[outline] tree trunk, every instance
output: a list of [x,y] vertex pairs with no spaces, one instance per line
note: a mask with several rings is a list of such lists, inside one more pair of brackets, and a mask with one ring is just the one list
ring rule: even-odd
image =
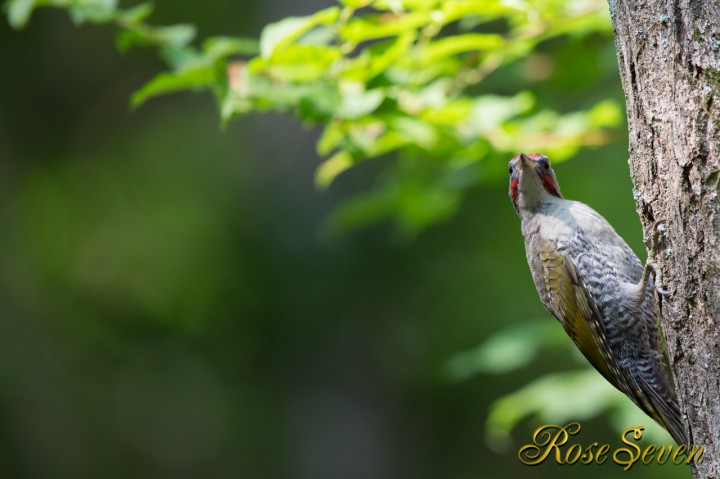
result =
[[690,433],[691,443],[705,446],[703,460],[692,468],[695,477],[720,478],[720,305],[720,200],[718,194],[720,164],[720,0],[609,0],[621,76],[626,98],[630,141],[630,165],[638,211],[645,230],[648,255],[660,268],[662,285],[670,293],[661,297],[662,323],[675,376],[677,393]]

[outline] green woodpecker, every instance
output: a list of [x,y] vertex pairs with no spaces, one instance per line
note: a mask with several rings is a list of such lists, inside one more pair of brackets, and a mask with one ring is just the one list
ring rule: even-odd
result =
[[544,306],[559,320],[566,332],[589,362],[614,386],[626,395],[647,414],[667,429],[678,444],[687,445],[688,441],[676,396],[671,372],[659,329],[659,309],[656,301],[651,263],[644,268],[632,250],[603,217],[585,204],[563,198],[555,175],[546,156],[542,154],[521,154],[509,161],[510,197],[521,222],[527,258],[535,285]]

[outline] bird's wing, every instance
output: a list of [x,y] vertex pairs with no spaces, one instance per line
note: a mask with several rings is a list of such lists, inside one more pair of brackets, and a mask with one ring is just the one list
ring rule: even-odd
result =
[[606,337],[604,324],[596,306],[588,294],[586,289],[579,277],[573,261],[550,245],[540,245],[539,257],[542,264],[546,291],[549,304],[546,305],[553,315],[559,319],[565,330],[582,353],[597,370],[612,384],[626,394],[632,397],[624,373],[613,356]]
[[593,299],[589,294],[571,258],[563,254],[548,243],[539,247],[539,257],[543,267],[543,274],[548,301],[546,305],[553,315],[560,320],[566,332],[589,362],[612,384],[627,396],[649,415],[662,424],[679,444],[689,444],[682,425],[679,408],[674,398],[664,398],[638,374],[620,366],[614,356],[608,342],[602,317]]

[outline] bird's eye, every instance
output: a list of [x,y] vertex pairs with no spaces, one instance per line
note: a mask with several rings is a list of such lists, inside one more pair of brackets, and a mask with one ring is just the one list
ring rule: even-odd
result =
[[550,166],[548,160],[543,158],[544,159],[540,159],[538,163],[541,168],[546,170],[549,169]]
[[512,174],[513,172],[513,168],[511,164],[509,167],[509,173]]

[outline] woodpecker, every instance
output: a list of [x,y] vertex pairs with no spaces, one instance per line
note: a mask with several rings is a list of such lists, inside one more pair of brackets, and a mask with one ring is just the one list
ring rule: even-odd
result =
[[514,207],[520,218],[527,259],[537,291],[543,304],[559,322],[581,352],[602,376],[666,429],[678,444],[688,446],[688,439],[677,400],[667,354],[663,346],[659,328],[659,309],[656,299],[652,262],[644,267],[629,246],[601,215],[585,204],[563,198],[554,172],[547,156],[539,153],[526,155],[522,153],[509,162],[510,184],[509,193]]

